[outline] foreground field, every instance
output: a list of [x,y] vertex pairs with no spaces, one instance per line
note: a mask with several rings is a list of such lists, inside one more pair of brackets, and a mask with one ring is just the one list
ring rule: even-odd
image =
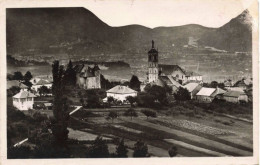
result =
[[180,113],[170,116],[157,111],[157,118],[147,118],[137,109],[138,113],[138,117],[132,119],[129,117],[123,117],[123,111],[117,111],[119,117],[113,121],[106,118],[109,111],[114,109],[110,109],[100,111],[96,110],[92,111],[92,117],[85,117],[81,116],[79,121],[78,115],[84,111],[91,111],[83,109],[75,113],[75,116],[72,115],[70,126],[74,129],[83,130],[88,128],[88,132],[103,135],[113,135],[114,138],[124,138],[129,143],[141,140],[148,144],[148,152],[153,156],[163,157],[167,156],[168,151],[171,146],[177,146],[178,150],[178,156],[200,157],[203,156],[252,156],[253,151],[252,146],[252,124],[247,122],[236,120],[232,120],[232,124],[226,125],[218,121],[230,121],[230,118],[225,117],[212,114],[204,114],[204,117],[199,118],[187,116]]

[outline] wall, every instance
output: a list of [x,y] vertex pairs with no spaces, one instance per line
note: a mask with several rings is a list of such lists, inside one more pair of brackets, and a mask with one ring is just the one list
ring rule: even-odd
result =
[[15,101],[13,97],[13,106],[20,110],[26,110],[33,109],[34,99],[35,98],[25,98],[25,99],[22,103],[21,99],[15,99]]
[[123,94],[109,93],[107,93],[107,97],[112,97],[118,100],[124,101],[125,99],[126,101],[126,97],[129,96],[133,96],[133,97],[137,96],[137,93]]

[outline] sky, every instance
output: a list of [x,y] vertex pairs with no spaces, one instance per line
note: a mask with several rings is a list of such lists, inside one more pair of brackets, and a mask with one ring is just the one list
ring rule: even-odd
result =
[[230,21],[233,18],[237,16],[242,13],[245,9],[249,9],[249,12],[253,14],[257,9],[257,0],[93,0],[84,3],[84,7],[91,11],[104,22],[111,26],[121,26],[133,24],[137,24],[152,28],[160,26],[178,26],[188,24],[199,24],[208,27],[219,27]]

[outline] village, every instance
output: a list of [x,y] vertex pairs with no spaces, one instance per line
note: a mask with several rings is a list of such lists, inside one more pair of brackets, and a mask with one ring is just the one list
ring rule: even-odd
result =
[[[64,109],[69,117],[67,126],[68,134],[69,157],[121,157],[120,147],[125,146],[124,157],[142,157],[223,156],[249,156],[253,154],[252,129],[252,115],[253,111],[252,104],[252,95],[253,81],[251,77],[245,77],[238,81],[234,82],[230,79],[220,82],[214,81],[207,83],[203,81],[203,75],[190,70],[186,70],[178,65],[160,64],[160,52],[154,47],[156,42],[152,41],[151,48],[147,53],[147,70],[146,79],[142,82],[135,74],[128,82],[109,82],[101,72],[101,67],[97,64],[90,65],[82,63],[74,65],[71,61],[65,65],[61,65],[56,61],[57,72],[60,76],[55,75],[55,61],[52,66],[53,76],[33,76],[29,71],[24,75],[18,71],[8,77],[7,86],[7,111],[9,124],[8,129],[8,146],[10,159],[19,153],[19,158],[36,157],[45,150],[38,145],[50,141],[53,130],[49,123],[56,117],[55,110]],[[57,103],[58,97],[66,97],[63,104]],[[50,153],[39,157],[55,157],[55,153]],[[68,157],[67,153],[56,157]],[[106,153],[99,152],[106,147]],[[92,149],[96,147],[98,151]],[[28,151],[25,155],[23,151]],[[83,152],[76,152],[78,150]]]

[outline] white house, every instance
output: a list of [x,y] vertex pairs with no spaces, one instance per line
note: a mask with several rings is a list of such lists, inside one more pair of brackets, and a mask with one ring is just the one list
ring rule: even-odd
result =
[[137,91],[134,90],[130,88],[125,86],[118,85],[112,88],[107,91],[106,90],[107,96],[108,97],[112,97],[123,102],[124,101],[125,101],[127,96],[131,96],[133,97],[137,96]]
[[52,86],[52,83],[47,80],[44,80],[42,79],[40,80],[36,83],[32,85],[31,89],[37,92],[38,92],[38,89],[43,86],[46,86],[49,90]]
[[27,91],[28,90],[21,89],[19,93],[13,96],[13,106],[20,110],[26,110],[33,109],[34,99],[35,95]]

